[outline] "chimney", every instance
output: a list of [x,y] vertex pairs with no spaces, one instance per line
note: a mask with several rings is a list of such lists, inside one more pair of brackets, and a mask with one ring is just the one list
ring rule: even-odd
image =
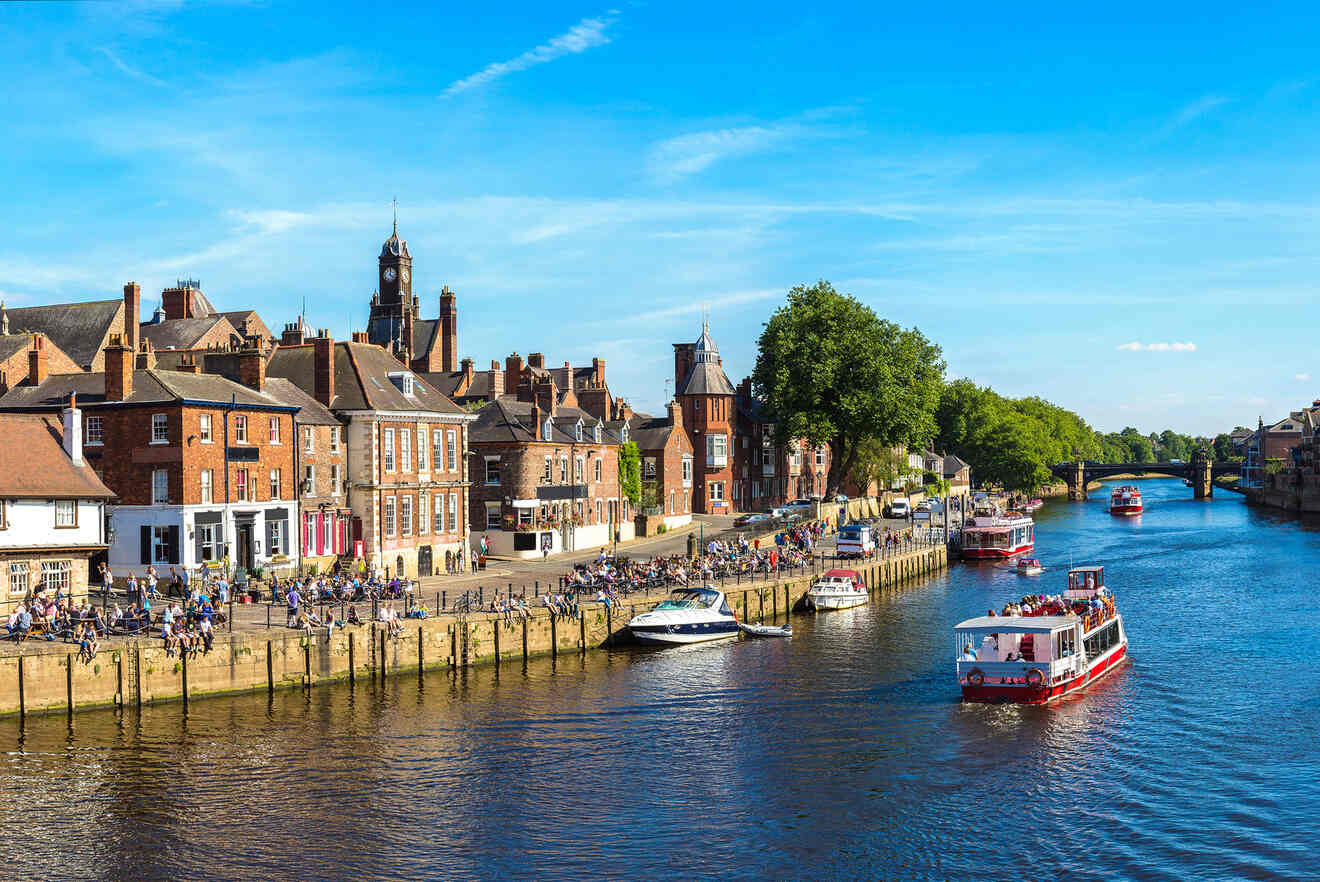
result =
[[68,407],[62,411],[63,423],[63,447],[73,465],[81,465],[83,461],[82,450],[82,415],[76,404],[76,393],[70,393]]
[[466,385],[470,385],[473,377],[473,360],[470,358],[464,358],[461,362],[461,367],[465,382]]
[[537,369],[544,370],[545,364],[544,354],[540,353],[531,353],[528,357],[528,366]]
[[550,440],[542,437],[542,427],[543,419],[541,409],[536,403],[533,403],[531,410],[532,433],[535,440]]
[[175,369],[179,373],[200,374],[200,367],[197,363],[194,355],[190,353],[184,353]]
[[600,384],[604,384],[605,380],[605,363],[603,359],[593,357],[592,362],[594,381]]
[[40,334],[34,334],[32,340],[32,348],[28,353],[28,383],[32,386],[38,386],[46,379],[48,371],[48,354],[44,348],[44,340]]
[[8,375],[6,371],[0,370],[0,394],[6,393],[9,389]]
[[144,339],[140,341],[136,358],[135,365],[137,370],[150,370],[156,368],[156,359],[153,348],[150,341]]
[[403,325],[402,329],[403,345],[403,352],[400,358],[405,367],[412,368],[413,345],[413,312],[411,308],[405,308],[403,315]]
[[293,323],[286,323],[283,330],[280,342],[282,346],[300,345],[305,342],[304,329],[301,319]]
[[109,344],[104,351],[105,359],[105,401],[124,401],[132,395],[133,387],[133,350],[125,345],[123,335],[111,335]]
[[326,332],[323,335],[313,340],[314,360],[314,398],[325,407],[330,407],[335,396],[334,373],[334,341]]
[[240,383],[259,392],[264,391],[266,365],[265,357],[258,343],[258,338],[249,337],[245,340],[247,345],[238,353],[238,370]]
[[737,395],[749,402],[752,396],[751,391],[752,381],[750,377],[745,377],[739,384],[737,388]]
[[457,322],[456,297],[446,284],[443,288],[440,298],[441,350],[442,361],[441,370],[448,372],[456,371],[457,355]]
[[123,287],[125,308],[123,344],[132,351],[136,351],[137,347],[141,304],[141,288],[136,282],[129,282]]
[[351,342],[358,343],[369,343],[368,335],[366,331],[351,332]]
[[682,411],[681,407],[676,400],[672,400],[667,404],[669,422],[676,428],[680,428],[683,426]]
[[515,352],[506,358],[505,365],[504,390],[507,394],[516,395],[523,367],[522,358]]

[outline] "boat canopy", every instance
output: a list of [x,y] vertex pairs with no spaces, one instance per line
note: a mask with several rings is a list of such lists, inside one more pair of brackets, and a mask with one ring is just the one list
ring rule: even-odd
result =
[[857,571],[842,569],[831,569],[824,574],[823,578],[843,578],[850,579],[854,581],[860,581],[860,575]]
[[954,627],[957,632],[984,634],[997,633],[1050,633],[1055,630],[1075,626],[1079,620],[1077,616],[983,616],[967,620]]

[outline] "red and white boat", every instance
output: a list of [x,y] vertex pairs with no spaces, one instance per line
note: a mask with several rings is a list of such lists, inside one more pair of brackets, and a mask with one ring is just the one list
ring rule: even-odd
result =
[[956,670],[964,701],[1044,704],[1082,689],[1111,672],[1126,660],[1128,644],[1122,617],[1117,612],[1114,597],[1105,585],[1104,567],[1088,566],[1069,570],[1068,587],[1062,596],[1024,605],[1019,615],[988,615],[964,621],[955,627],[957,659]]
[[963,558],[972,560],[1007,559],[1034,550],[1034,523],[1028,515],[1018,512],[999,513],[993,509],[979,509],[962,529],[961,553]]
[[1141,492],[1137,487],[1130,485],[1124,485],[1114,489],[1111,494],[1109,510],[1112,515],[1128,516],[1139,515],[1143,512],[1143,504]]

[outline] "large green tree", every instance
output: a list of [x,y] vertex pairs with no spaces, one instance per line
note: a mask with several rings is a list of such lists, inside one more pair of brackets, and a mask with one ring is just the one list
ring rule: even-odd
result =
[[777,444],[804,437],[813,445],[830,444],[832,454],[826,495],[833,496],[853,468],[862,444],[873,441],[886,446],[922,446],[935,435],[934,411],[942,388],[944,364],[940,349],[916,329],[905,329],[881,318],[854,297],[838,292],[827,282],[792,288],[787,303],[773,314],[761,334],[753,381],[774,429]]

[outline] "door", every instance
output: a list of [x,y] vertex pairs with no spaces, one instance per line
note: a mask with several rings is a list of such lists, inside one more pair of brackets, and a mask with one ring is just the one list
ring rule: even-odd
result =
[[253,526],[249,523],[237,525],[237,565],[250,573],[253,566]]
[[432,550],[431,546],[421,546],[418,551],[418,573],[419,577],[424,577],[432,575]]

